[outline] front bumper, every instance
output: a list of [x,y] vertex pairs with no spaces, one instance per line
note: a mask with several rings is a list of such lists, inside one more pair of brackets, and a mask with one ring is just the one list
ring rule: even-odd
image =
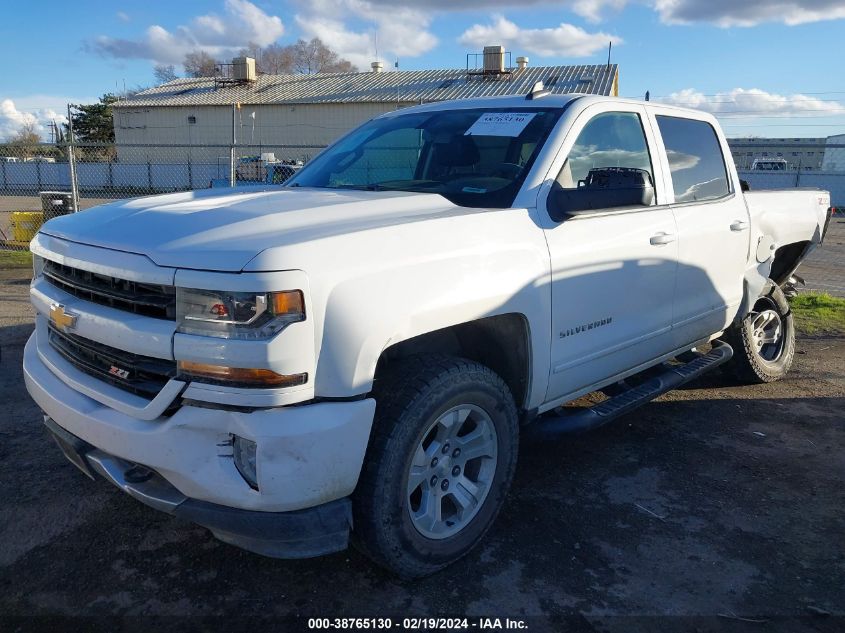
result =
[[[41,357],[50,350],[40,350],[34,334],[25,347],[23,368],[27,389],[40,408],[64,430],[108,455],[132,464],[139,464],[154,471],[186,498],[238,509],[263,512],[290,512],[318,506],[349,496],[356,486],[370,434],[375,406],[373,399],[283,407],[245,412],[184,405],[170,416],[147,420],[137,418],[100,403],[80,390],[88,386],[96,388],[103,383],[61,363],[60,359]],[[249,487],[235,467],[232,445],[234,435],[256,442],[258,491]],[[63,372],[62,378],[53,371]]]
[[242,510],[188,498],[171,485],[159,474],[103,452],[70,433],[46,416],[44,423],[67,458],[91,478],[98,474],[131,496],[151,507],[206,527],[220,540],[262,555],[278,558],[308,558],[346,549],[351,522],[351,504],[348,497],[303,510],[277,513]]

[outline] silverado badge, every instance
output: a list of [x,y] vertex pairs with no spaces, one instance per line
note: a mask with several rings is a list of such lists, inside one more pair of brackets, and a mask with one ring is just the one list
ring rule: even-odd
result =
[[56,328],[63,332],[71,329],[76,326],[77,316],[74,314],[66,310],[64,306],[60,304],[52,304],[50,307],[50,311],[49,318]]

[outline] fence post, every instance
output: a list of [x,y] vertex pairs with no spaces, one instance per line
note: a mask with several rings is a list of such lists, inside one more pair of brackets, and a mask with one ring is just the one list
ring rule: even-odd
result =
[[194,189],[193,182],[192,171],[192,167],[191,152],[189,147],[187,158],[188,181],[189,189],[192,190]]
[[43,187],[42,183],[41,164],[42,160],[39,156],[36,160],[37,185],[39,192]]
[[148,187],[148,192],[151,193],[153,192],[153,184],[152,173],[151,162],[148,155],[147,165]]
[[73,128],[73,122],[70,103],[67,107],[68,115],[68,140],[67,147],[71,186],[73,212],[79,212],[79,194],[75,152],[75,140]]
[[230,187],[235,187],[236,185],[235,147],[236,141],[236,104],[232,103],[232,140],[230,148],[230,173],[229,177],[230,181]]

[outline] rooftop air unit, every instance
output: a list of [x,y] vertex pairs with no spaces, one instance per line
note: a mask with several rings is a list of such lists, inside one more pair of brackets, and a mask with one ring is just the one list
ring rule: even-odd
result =
[[256,66],[255,59],[250,57],[237,57],[232,60],[232,79],[237,82],[255,82],[257,78],[256,71]]

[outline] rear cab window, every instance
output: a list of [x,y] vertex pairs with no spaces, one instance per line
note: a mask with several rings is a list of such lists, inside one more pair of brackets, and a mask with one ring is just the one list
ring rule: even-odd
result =
[[656,119],[667,155],[676,204],[717,199],[728,195],[731,191],[721,145],[713,127],[705,121],[662,115],[657,115]]

